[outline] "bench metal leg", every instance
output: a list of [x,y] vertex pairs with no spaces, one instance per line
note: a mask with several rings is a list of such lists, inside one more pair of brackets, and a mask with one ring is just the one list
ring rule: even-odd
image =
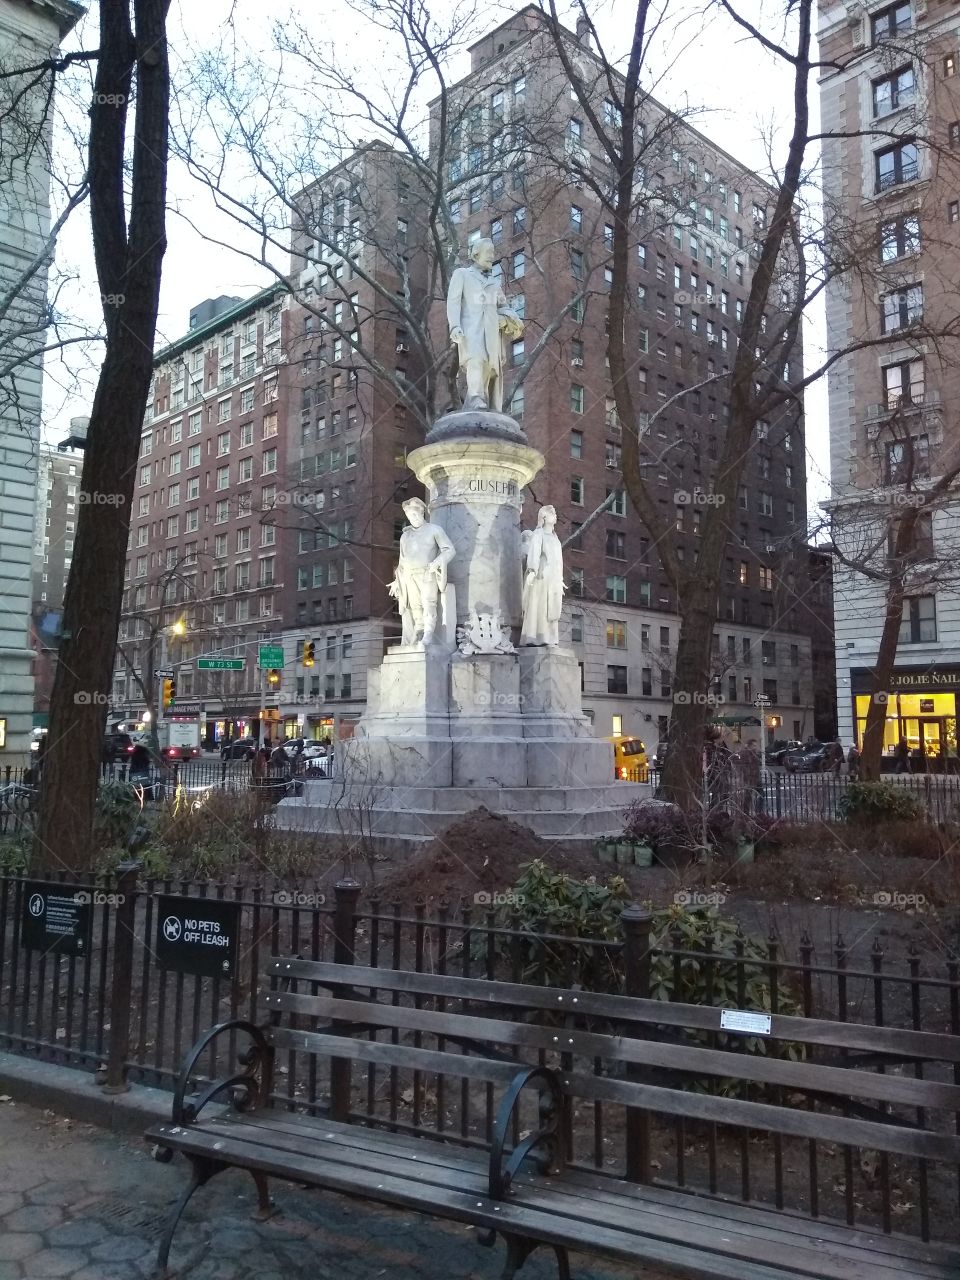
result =
[[166,1275],[169,1253],[175,1231],[181,1217],[194,1192],[227,1166],[223,1163],[196,1156],[189,1156],[192,1167],[191,1180],[181,1195],[175,1206],[161,1240],[158,1253],[158,1266],[161,1277]]
[[258,1196],[258,1206],[253,1215],[256,1221],[267,1221],[275,1212],[275,1208],[269,1192],[267,1175],[260,1171],[251,1169],[249,1171],[256,1185]]
[[[515,1273],[522,1268],[528,1258],[540,1245],[540,1241],[501,1232],[505,1241],[507,1253],[501,1280],[514,1280]],[[558,1280],[571,1280],[568,1252],[564,1246],[552,1245],[558,1265]]]

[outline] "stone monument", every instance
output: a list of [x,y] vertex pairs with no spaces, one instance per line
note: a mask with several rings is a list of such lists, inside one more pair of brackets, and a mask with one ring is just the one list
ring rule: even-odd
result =
[[465,406],[440,417],[407,461],[428,496],[403,503],[410,526],[402,533],[397,570],[389,589],[400,609],[403,637],[368,675],[367,709],[353,737],[338,745],[333,779],[305,783],[303,795],[282,801],[277,810],[278,825],[291,829],[368,834],[412,846],[430,838],[477,805],[504,813],[549,839],[574,842],[622,832],[622,808],[646,789],[614,780],[612,745],[593,736],[581,706],[579,665],[573,652],[560,646],[559,625],[564,587],[562,553],[553,506],[541,506],[534,529],[520,533],[523,490],[544,466],[544,457],[529,445],[519,424],[503,412],[503,335],[518,337],[524,329],[491,272],[495,247],[483,239],[473,247],[471,264],[452,273],[446,313],[466,383]]

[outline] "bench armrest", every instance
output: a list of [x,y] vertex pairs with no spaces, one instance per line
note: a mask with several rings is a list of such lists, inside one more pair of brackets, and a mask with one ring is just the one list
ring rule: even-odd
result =
[[[516,1075],[502,1100],[495,1123],[490,1153],[489,1176],[489,1194],[492,1199],[504,1199],[508,1194],[513,1177],[528,1156],[532,1156],[539,1162],[542,1172],[561,1172],[564,1162],[560,1126],[563,1092],[558,1075],[549,1068],[537,1066],[523,1069]],[[532,1081],[539,1085],[539,1127],[522,1138],[505,1159],[505,1148],[512,1116],[523,1089]]]
[[[246,1020],[232,1020],[213,1026],[190,1050],[178,1077],[173,1100],[172,1119],[174,1124],[189,1124],[194,1120],[205,1105],[220,1094],[229,1092],[231,1105],[238,1111],[254,1110],[268,1100],[272,1085],[273,1050],[260,1027]],[[222,1033],[240,1031],[248,1035],[251,1043],[246,1050],[238,1055],[238,1061],[243,1070],[222,1080],[210,1082],[199,1094],[187,1100],[185,1096],[197,1064],[213,1040]]]

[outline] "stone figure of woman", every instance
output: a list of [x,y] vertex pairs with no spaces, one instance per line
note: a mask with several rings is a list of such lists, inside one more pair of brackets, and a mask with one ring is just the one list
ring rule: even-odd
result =
[[524,646],[538,645],[559,646],[559,625],[564,587],[563,578],[562,545],[555,531],[556,517],[555,507],[547,505],[540,509],[536,529],[522,533],[521,542],[524,563],[524,571],[520,644]]

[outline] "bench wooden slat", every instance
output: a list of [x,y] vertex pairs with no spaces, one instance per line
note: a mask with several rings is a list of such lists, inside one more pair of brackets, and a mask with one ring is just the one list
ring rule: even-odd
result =
[[[609,1205],[619,1205],[632,1214],[638,1205],[685,1224],[695,1222],[714,1231],[732,1219],[740,1232],[775,1241],[781,1249],[791,1249],[794,1241],[805,1247],[813,1237],[841,1254],[851,1249],[862,1255],[873,1249],[882,1261],[892,1255],[909,1259],[918,1267],[917,1280],[933,1268],[932,1275],[942,1274],[942,1266],[949,1262],[960,1269],[960,1252],[945,1245],[921,1243],[901,1235],[889,1236],[853,1230],[839,1221],[811,1218],[754,1204],[744,1204],[656,1186],[629,1185],[619,1179],[566,1170],[562,1179],[540,1179],[520,1173],[516,1182],[534,1190],[541,1183],[545,1195],[568,1197],[587,1203],[587,1217]],[[298,1149],[313,1151],[319,1140],[347,1150],[363,1150],[378,1169],[381,1157],[395,1157],[400,1151],[414,1161],[421,1176],[429,1179],[431,1172],[446,1185],[451,1167],[478,1178],[478,1190],[487,1189],[487,1153],[459,1148],[449,1143],[334,1122],[323,1118],[274,1111],[249,1113],[223,1119],[232,1130],[263,1129],[269,1144],[273,1133],[296,1139]]]
[[[294,957],[277,959],[268,966],[268,977],[295,978],[329,986],[351,986],[394,992],[459,998],[481,1005],[505,1004],[520,1010],[538,1008],[585,1016],[605,1017],[618,1022],[650,1023],[682,1028],[720,1031],[720,1008],[488,980],[304,960]],[[917,1031],[773,1014],[771,1038],[813,1045],[817,1044],[960,1064],[960,1037],[944,1033]]]
[[[562,1073],[561,1078],[565,1091],[575,1098],[608,1101],[664,1114],[810,1138],[826,1138],[839,1143],[960,1164],[960,1137],[830,1114],[708,1095],[578,1073]],[[467,1078],[506,1083],[513,1079],[523,1064],[479,1059],[466,1055],[332,1035],[279,1028],[273,1033],[277,1047]]]
[[443,1074],[455,1069],[457,1076],[487,1082],[509,1084],[523,1067],[521,1062],[495,1060],[486,1057],[429,1050],[416,1047],[329,1034],[322,1032],[307,1032],[282,1027],[271,1030],[271,1039],[276,1048],[294,1050],[336,1058],[368,1062],[388,1066],[405,1067]]
[[673,1044],[500,1019],[333,997],[280,991],[266,997],[269,1009],[358,1024],[432,1033],[436,1035],[523,1046],[573,1054],[578,1057],[657,1066],[689,1073],[736,1078],[811,1092],[819,1092],[925,1108],[960,1111],[960,1088],[956,1085],[842,1067],[828,1067],[767,1056]]
[[[691,1268],[689,1274],[733,1280],[783,1280],[784,1274],[819,1280],[903,1280],[904,1274],[917,1278],[919,1273],[872,1260],[860,1265],[848,1251],[842,1257],[825,1244],[813,1240],[806,1250],[795,1245],[786,1257],[782,1248],[739,1232],[727,1225],[705,1229],[677,1220],[668,1223],[660,1214],[638,1207],[617,1226],[563,1213],[549,1194],[543,1207],[534,1200],[526,1204],[527,1188],[505,1203],[494,1203],[476,1189],[469,1170],[449,1170],[446,1184],[428,1166],[414,1169],[406,1158],[388,1160],[379,1151],[372,1161],[360,1151],[322,1143],[311,1152],[297,1153],[276,1144],[267,1128],[250,1131],[230,1120],[186,1127],[156,1126],[147,1138],[187,1151],[258,1169],[272,1175],[347,1192],[359,1192],[365,1197],[500,1229],[511,1226],[544,1241],[581,1249],[600,1246],[615,1256]],[[949,1274],[932,1269],[923,1280]]]

